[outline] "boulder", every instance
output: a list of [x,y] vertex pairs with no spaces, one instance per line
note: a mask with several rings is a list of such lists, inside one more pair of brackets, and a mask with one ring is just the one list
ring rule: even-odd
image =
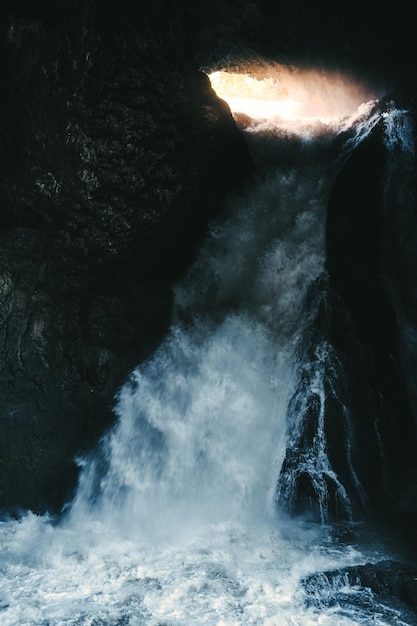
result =
[[308,594],[312,596],[323,593],[322,598],[329,596],[335,597],[347,585],[358,590],[369,589],[379,601],[392,603],[399,602],[399,608],[405,607],[412,611],[408,616],[414,624],[417,617],[417,572],[416,567],[405,563],[393,560],[384,560],[376,563],[369,563],[313,574],[303,579],[302,583]]

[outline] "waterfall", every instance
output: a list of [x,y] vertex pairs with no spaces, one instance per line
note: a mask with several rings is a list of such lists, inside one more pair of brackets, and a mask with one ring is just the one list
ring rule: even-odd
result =
[[[246,192],[230,201],[223,218],[213,225],[197,261],[175,291],[175,305],[170,333],[151,359],[139,366],[119,393],[116,408],[118,422],[92,457],[84,460],[79,489],[70,512],[74,520],[93,515],[126,532],[157,538],[188,532],[194,525],[231,519],[269,518],[275,514],[276,502],[292,500],[295,484],[303,475],[311,479],[324,522],[333,481],[343,508],[350,510],[349,496],[327,457],[324,424],[325,387],[335,393],[336,379],[331,347],[306,335],[322,291],[318,288],[324,277],[324,233],[327,202],[334,176],[344,158],[367,136],[380,117],[372,102],[356,111],[355,118],[327,121],[307,118],[299,127],[281,120],[263,121],[245,130],[249,145],[258,162],[258,177]],[[313,447],[305,453],[297,442],[300,421],[314,419],[306,407],[311,397],[317,399],[318,409]],[[276,482],[287,450],[292,450],[295,462],[276,489]]]

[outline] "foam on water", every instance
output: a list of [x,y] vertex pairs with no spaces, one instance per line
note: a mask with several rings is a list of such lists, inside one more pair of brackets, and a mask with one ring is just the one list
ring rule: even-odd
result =
[[150,626],[204,624],[231,626],[252,624],[278,626],[303,625],[349,626],[353,624],[402,625],[399,614],[372,604],[372,623],[367,611],[355,604],[355,592],[346,588],[346,594],[353,596],[351,606],[328,602],[329,606],[314,606],[299,583],[302,577],[319,570],[362,562],[365,557],[353,547],[334,544],[323,530],[318,531],[293,522],[291,526],[267,524],[245,525],[227,522],[207,526],[189,537],[157,545],[147,542],[123,540],[100,523],[75,530],[68,527],[53,527],[44,519],[29,515],[19,523],[11,522],[2,525],[3,554],[0,569],[2,578],[0,613],[2,626],[95,626],[146,625]]

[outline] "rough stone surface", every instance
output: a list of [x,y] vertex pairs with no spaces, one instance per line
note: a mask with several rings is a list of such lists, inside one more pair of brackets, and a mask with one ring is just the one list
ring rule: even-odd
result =
[[0,153],[2,176],[0,183],[0,355],[0,509],[57,510],[67,497],[77,475],[73,457],[90,447],[111,421],[115,393],[135,365],[158,343],[170,322],[170,287],[183,274],[210,219],[219,209],[227,191],[240,184],[251,168],[245,145],[227,106],[214,95],[206,75],[184,57],[184,44],[177,49],[170,22],[158,24],[158,6],[145,7],[140,21],[128,11],[103,14],[97,3],[62,3],[60,13],[51,2],[17,6],[4,14],[1,47],[1,83],[6,86],[0,108]]
[[[277,493],[278,503],[297,515],[306,515],[320,521],[328,519],[359,519],[370,512],[376,512],[399,525],[408,538],[414,536],[417,525],[416,460],[417,427],[416,360],[417,301],[415,260],[417,251],[416,180],[415,148],[416,144],[414,104],[401,93],[392,93],[385,103],[389,111],[391,101],[409,111],[406,128],[397,127],[394,143],[387,148],[389,134],[384,117],[341,167],[333,185],[328,208],[326,231],[326,243],[328,276],[312,288],[313,301],[318,302],[314,320],[300,348],[303,366],[288,413],[289,430],[294,425],[278,482]],[[318,395],[314,379],[317,370],[323,383],[322,398]],[[328,463],[326,467],[318,461],[323,440]],[[325,360],[320,357],[320,345],[326,354]],[[321,415],[323,427],[317,425]]]
[[[415,473],[415,447],[416,443],[415,392],[408,381],[416,371],[408,355],[406,335],[416,328],[415,314],[409,315],[416,305],[415,288],[416,271],[413,263],[417,223],[415,213],[415,161],[403,146],[395,158],[385,147],[386,134],[382,121],[352,155],[336,180],[329,206],[327,225],[327,255],[331,286],[339,300],[339,307],[333,307],[334,320],[330,335],[342,362],[348,385],[348,406],[354,429],[352,463],[365,494],[364,506],[395,514],[402,508],[400,501],[412,487],[412,477]],[[403,230],[406,223],[409,230],[406,235]],[[402,246],[407,239],[407,250]]]

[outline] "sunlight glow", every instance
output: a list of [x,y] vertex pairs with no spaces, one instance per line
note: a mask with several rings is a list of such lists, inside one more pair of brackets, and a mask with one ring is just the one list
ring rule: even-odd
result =
[[254,120],[297,120],[304,119],[330,120],[352,115],[360,105],[376,98],[376,94],[360,83],[338,72],[325,72],[321,69],[317,70],[273,65],[264,70],[246,73],[235,73],[227,71],[216,71],[209,75],[212,87],[220,98],[226,101],[234,115],[242,114]]
[[297,110],[301,106],[301,101],[290,98],[286,87],[270,77],[258,79],[246,74],[239,74],[219,71],[212,73],[209,77],[213,88],[220,97],[227,101],[233,113],[242,113],[256,119],[263,119],[276,117],[291,118],[297,115]]

